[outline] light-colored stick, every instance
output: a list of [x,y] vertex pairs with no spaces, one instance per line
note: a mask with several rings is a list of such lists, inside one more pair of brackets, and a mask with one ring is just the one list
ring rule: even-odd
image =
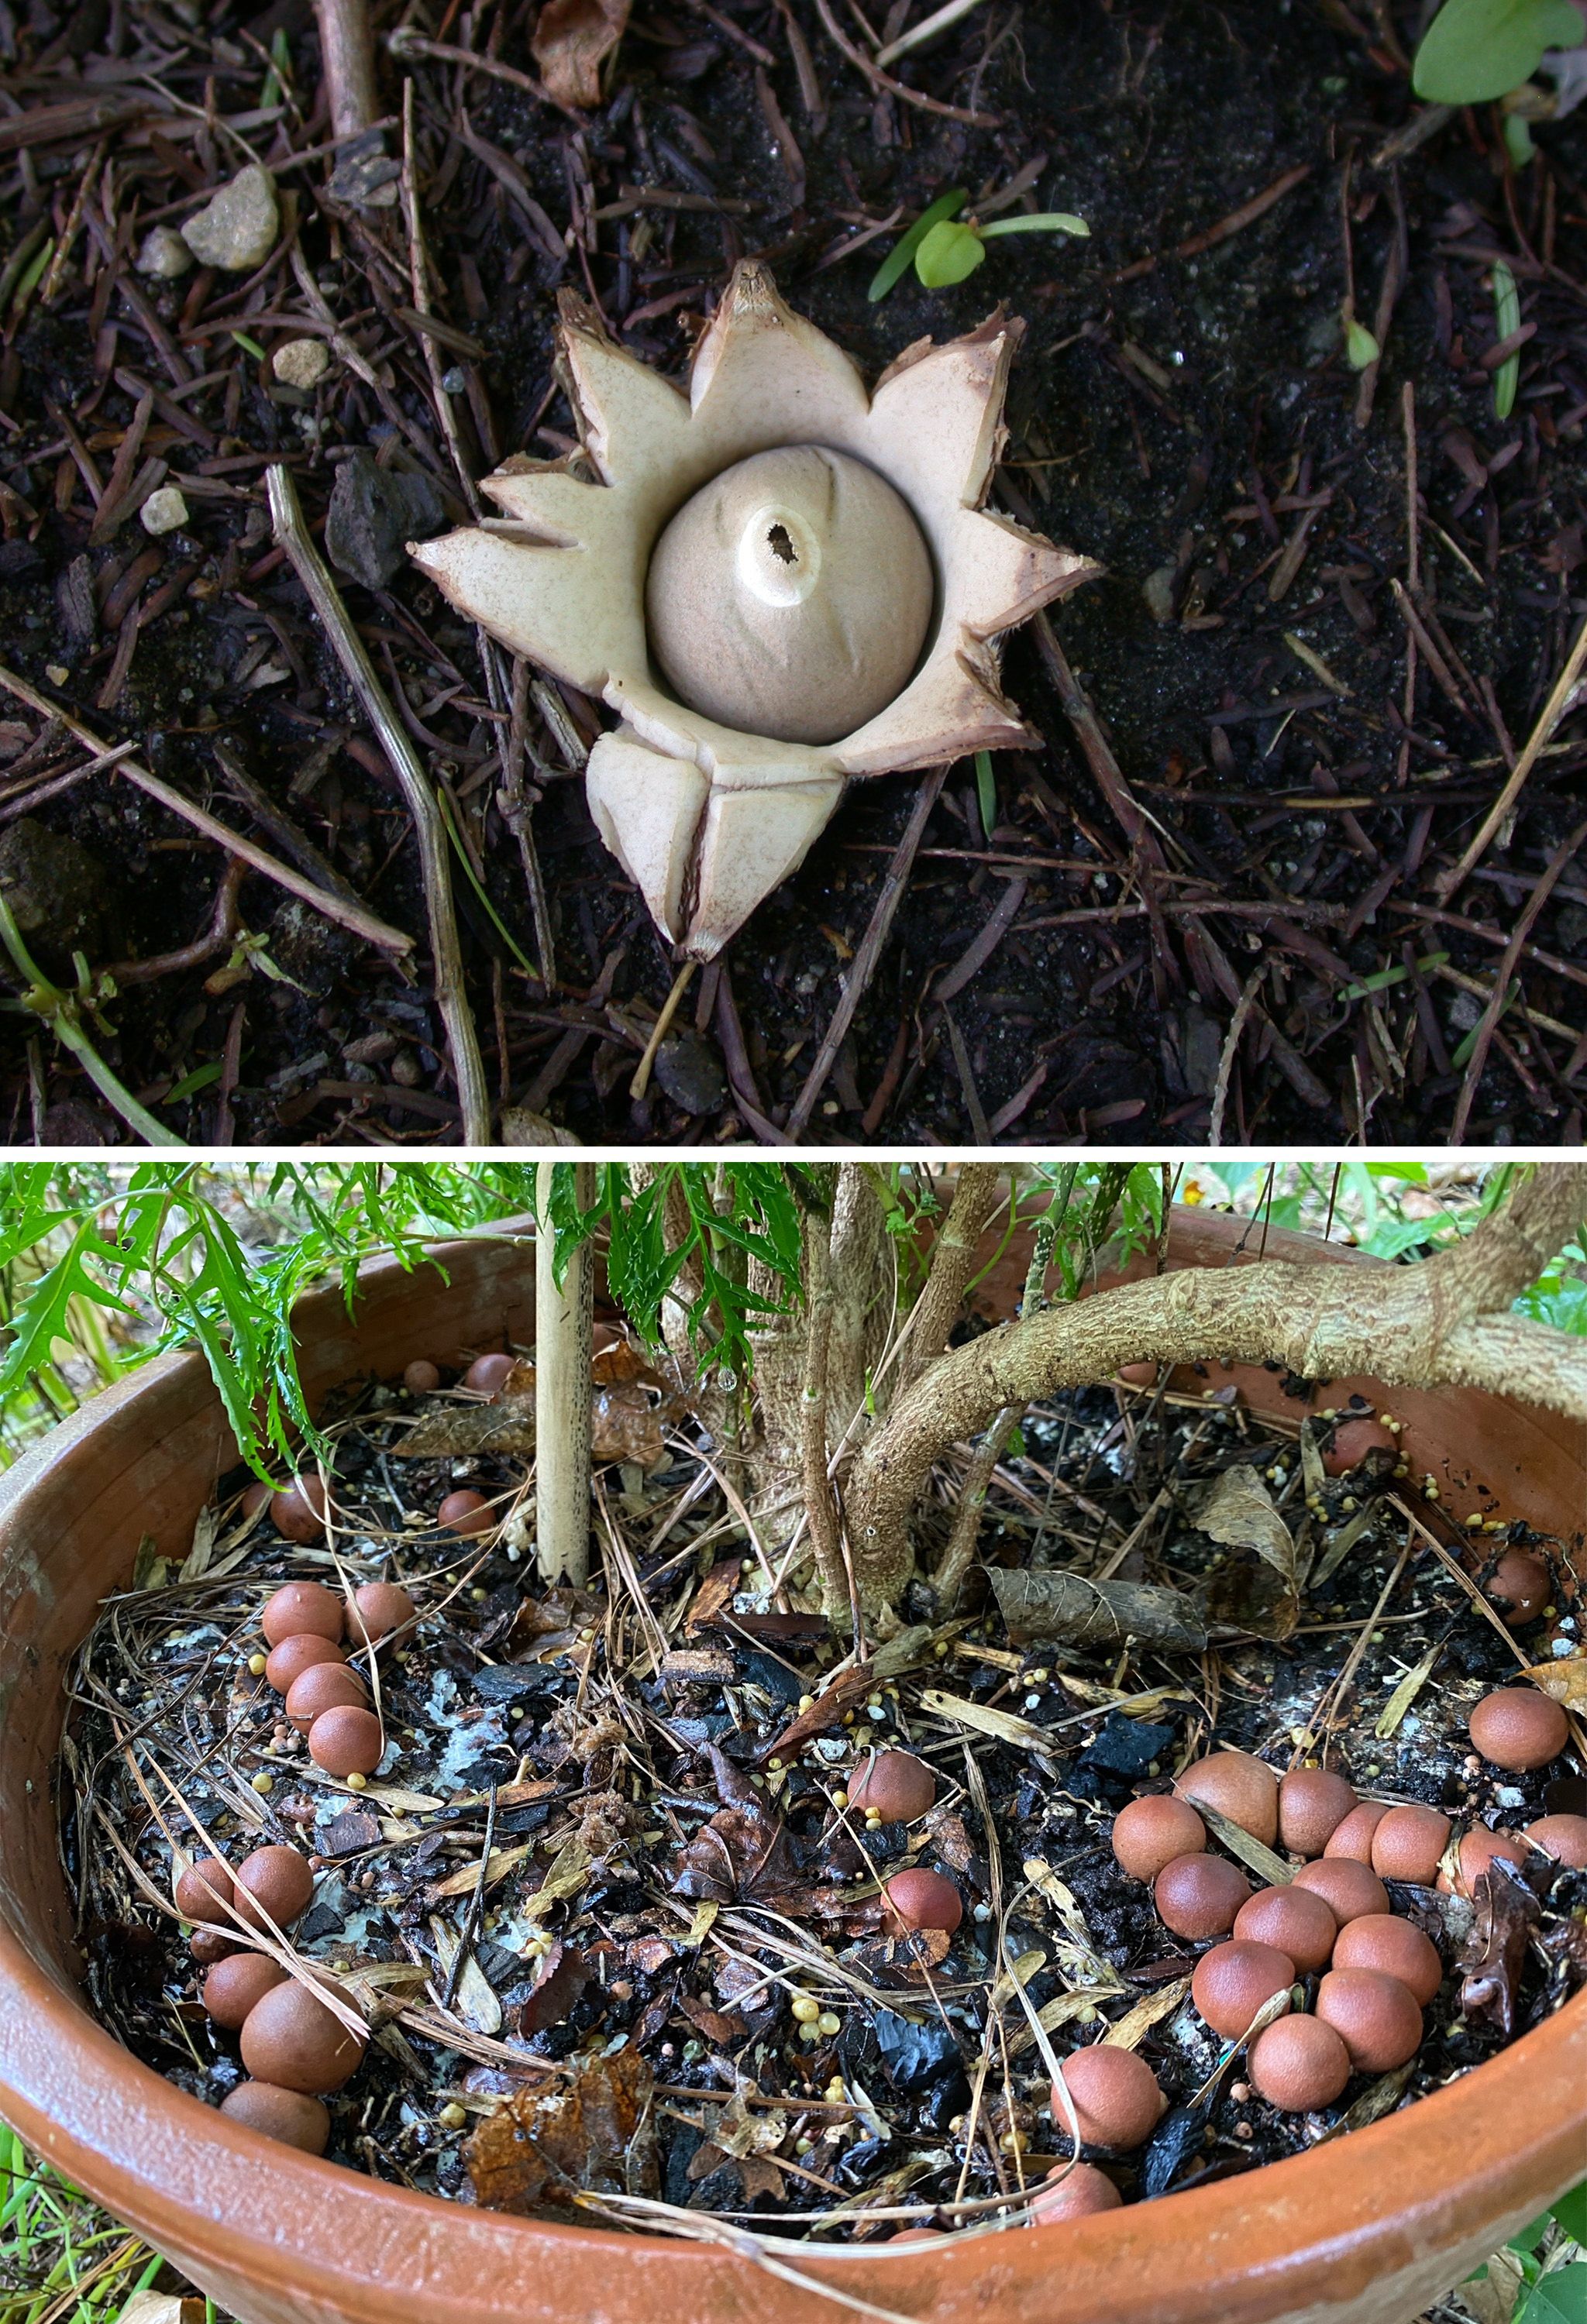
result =
[[1587,620],[1584,616],[1564,668],[1525,746],[1499,795],[1454,870],[1435,883],[1439,904],[1445,904],[1459,889],[1486,852],[1533,770],[1587,666]]
[[[537,1172],[535,1416],[536,1423],[537,1559],[542,1579],[584,1584],[588,1573],[592,1457],[591,1386],[594,1281],[591,1244],[587,1239],[571,1257],[560,1286],[556,1280],[554,1236],[549,1217],[554,1163],[541,1160]],[[595,1174],[592,1165],[572,1165],[579,1208],[587,1208],[594,1201]]]

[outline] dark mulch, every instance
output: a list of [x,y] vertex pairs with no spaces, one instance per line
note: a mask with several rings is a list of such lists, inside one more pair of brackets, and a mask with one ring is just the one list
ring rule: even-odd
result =
[[[511,2174],[488,2144],[495,2111],[612,2071],[653,2096],[652,2151],[634,2141],[628,2184],[687,2210],[750,2213],[776,2233],[844,2204],[883,2215],[817,2231],[873,2236],[912,2215],[961,2228],[1000,2216],[1066,2151],[1048,2116],[1049,2077],[1001,1964],[1013,1960],[1060,2057],[1124,2022],[1170,2105],[1144,2150],[1099,2157],[1131,2201],[1252,2168],[1416,2101],[1548,2016],[1587,1974],[1580,1915],[1587,1878],[1536,1856],[1491,1904],[1392,1882],[1392,1907],[1427,1930],[1447,1969],[1414,2060],[1386,2076],[1355,2075],[1336,2104],[1308,2116],[1276,2114],[1186,1998],[1197,1946],[1170,1934],[1108,1846],[1114,1812],[1213,1744],[1259,1752],[1276,1769],[1321,1756],[1373,1796],[1436,1804],[1461,1828],[1581,1810],[1582,1784],[1565,1762],[1512,1776],[1472,1756],[1465,1721],[1481,1692],[1575,1639],[1581,1593],[1570,1551],[1511,1523],[1479,1475],[1399,1481],[1388,1457],[1308,1492],[1296,1436],[1313,1391],[1297,1382],[1294,1425],[1258,1422],[1215,1385],[1200,1396],[1086,1389],[1032,1411],[989,1497],[981,1545],[987,1565],[1135,1585],[1200,1609],[1207,1646],[1012,1639],[980,1575],[968,1618],[945,1619],[927,1584],[909,1585],[907,1629],[865,1665],[804,1600],[773,1591],[686,1426],[652,1467],[604,1472],[605,1559],[585,1591],[526,1594],[520,1462],[397,1459],[412,1398],[368,1383],[335,1400],[336,1552],[344,1574],[400,1576],[420,1606],[419,1628],[381,1658],[387,1758],[361,1794],[318,1774],[250,1662],[263,1600],[288,1576],[337,1582],[329,1553],[236,1521],[234,1478],[193,1545],[175,1541],[106,1607],[76,1665],[61,1788],[64,1849],[95,2008],[141,2059],[212,2104],[238,2081],[236,2041],[210,2025],[169,1895],[172,1842],[240,1858],[263,1841],[311,1851],[319,1880],[295,1941],[387,2025],[333,2105],[332,2158],[432,2193],[501,2200]],[[1279,1612],[1271,1566],[1215,1548],[1195,1522],[1205,1492],[1228,1471],[1278,1505],[1312,1582]],[[1531,1544],[1549,1558],[1556,1605],[1511,1641],[1428,1536],[1432,1526],[1479,1577],[1506,1546]],[[934,1769],[937,1798],[922,1822],[865,1829],[844,1791],[868,1744],[907,1746]],[[877,1886],[908,1859],[951,1877],[965,1907],[957,1934],[922,1939],[923,1959],[880,1932]],[[511,1517],[499,1536],[462,1544],[434,1530],[435,1507],[465,1474]],[[1496,1989],[1467,1976],[1491,1909],[1517,1939]],[[950,1522],[946,1492],[922,1512],[922,1561]],[[603,2184],[602,2156],[561,2151],[573,2180]],[[567,2209],[557,2187],[508,2207]]]
[[[440,363],[466,460],[558,448],[569,420],[549,366],[556,287],[595,291],[627,347],[675,369],[738,254],[764,253],[786,292],[870,367],[1006,301],[1031,323],[1014,383],[1003,501],[1109,570],[1060,613],[1056,630],[1129,786],[1100,789],[1032,638],[1011,645],[1007,675],[1046,747],[1001,758],[990,839],[967,763],[949,772],[880,964],[808,1120],[812,1138],[1205,1139],[1331,1139],[1575,1142],[1582,1135],[1587,881],[1569,845],[1582,816],[1581,730],[1567,720],[1481,863],[1446,901],[1440,892],[1546,700],[1583,611],[1582,421],[1587,415],[1586,114],[1537,130],[1538,160],[1508,175],[1495,113],[1467,113],[1382,161],[1416,111],[1385,28],[1414,38],[1415,6],[985,5],[897,70],[907,83],[1001,121],[974,131],[872,92],[804,0],[717,10],[775,59],[764,69],[706,12],[657,4],[635,13],[603,110],[584,124],[480,71],[382,55],[382,97],[394,115],[412,71],[422,212],[445,300]],[[309,841],[383,919],[422,932],[416,852],[387,768],[268,529],[261,471],[285,456],[317,525],[338,461],[359,446],[446,483],[450,472],[411,300],[401,208],[336,209],[325,191],[329,128],[308,0],[195,11],[32,4],[23,22],[0,10],[5,337],[0,364],[0,635],[23,676],[279,857]],[[223,862],[215,844],[122,779],[60,783],[82,755],[5,700],[0,817],[71,835],[93,863],[22,863],[48,970],[124,968],[97,1039],[129,1086],[189,1139],[446,1141],[458,1123],[431,990],[258,876],[242,883],[237,922],[265,947],[128,979],[209,927]],[[713,1142],[789,1119],[916,794],[908,778],[858,786],[807,863],[685,997],[682,1044],[637,1104],[628,1086],[673,971],[643,911],[598,842],[556,729],[534,699],[526,736],[533,836],[551,903],[558,985],[544,991],[458,878],[469,989],[495,1090],[579,1136]],[[499,807],[511,673],[408,570],[379,591],[343,578],[348,603],[435,779],[447,784],[512,945],[535,955],[518,849]],[[275,167],[328,310],[387,383],[382,399],[337,364],[312,392],[280,385],[258,355],[300,335],[309,308],[282,245],[255,277],[194,273],[167,286],[131,269],[150,224],[181,219],[246,157],[239,135]],[[865,301],[885,237],[825,266],[844,238],[955,183],[988,194],[1025,171],[1040,205],[1080,210],[1091,241],[1002,240],[966,284]],[[4,1134],[115,1142],[127,1132],[50,1036],[7,1023]],[[1406,268],[1369,417],[1340,344],[1349,263],[1362,318],[1377,312],[1404,206]],[[531,238],[514,178],[555,230],[633,185],[746,204],[611,218],[558,262]],[[96,503],[156,459],[181,484],[190,521],[152,543],[134,515],[95,531]],[[1492,256],[1514,270],[1529,337],[1512,417],[1494,416]],[[525,69],[529,11],[515,5],[430,24]],[[1025,886],[1001,941],[945,1005],[929,990],[973,945],[1014,879]],[[1191,255],[1172,254],[1292,177],[1265,213]],[[1419,474],[1416,568],[1407,562],[1407,391]],[[803,28],[822,112],[803,102],[788,25]],[[1407,692],[1406,583],[1425,635]],[[561,701],[563,729],[594,731],[587,705]],[[768,98],[798,147],[777,157]],[[143,439],[115,466],[146,390]]]

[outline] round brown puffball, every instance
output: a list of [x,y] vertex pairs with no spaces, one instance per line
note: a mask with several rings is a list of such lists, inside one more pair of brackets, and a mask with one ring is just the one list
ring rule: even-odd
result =
[[284,1697],[305,1671],[321,1665],[344,1665],[346,1658],[344,1648],[326,1637],[311,1632],[283,1638],[279,1645],[272,1646],[266,1660],[265,1677],[270,1686]]
[[483,1395],[494,1396],[514,1368],[516,1359],[509,1353],[491,1352],[475,1358],[464,1372],[462,1386]]
[[251,1520],[257,1516],[272,1497],[275,1489],[270,1483],[255,1479],[243,1492],[239,1506],[239,1514],[244,1520]]
[[226,2029],[239,2030],[262,1995],[285,1980],[287,1972],[262,1953],[242,1951],[232,1954],[211,1968],[205,1978],[201,1996],[204,2007],[214,2023]]
[[1545,1766],[1564,1749],[1570,1731],[1564,1709],[1550,1698],[1530,1688],[1506,1688],[1487,1694],[1472,1708],[1468,1723],[1472,1745],[1490,1762],[1509,1771],[1527,1772]]
[[234,1886],[232,1871],[222,1860],[208,1855],[179,1872],[173,1883],[173,1900],[180,1915],[191,1923],[230,1926],[230,1917],[226,1909],[233,1898]]
[[1309,1972],[1324,1967],[1333,1954],[1339,1924],[1326,1900],[1315,1892],[1290,1885],[1271,1887],[1254,1894],[1241,1908],[1233,1923],[1233,1938],[1262,1944],[1287,1955],[1299,1970]]
[[1421,2007],[1428,2006],[1437,1993],[1443,1979],[1443,1964],[1436,1948],[1422,1930],[1406,1919],[1390,1915],[1370,1915],[1358,1918],[1340,1932],[1333,1956],[1334,1968],[1372,1969],[1399,1979]]
[[1288,1771],[1280,1780],[1278,1802],[1278,1837],[1283,1847],[1294,1854],[1308,1858],[1321,1856],[1329,1839],[1359,1802],[1353,1786],[1338,1772],[1324,1768],[1296,1767]]
[[822,744],[848,736],[882,711],[908,684],[926,641],[936,595],[930,558],[916,518],[894,487],[872,467],[844,454],[810,444],[785,446],[739,460],[695,493],[666,526],[653,551],[645,590],[650,648],[669,685],[686,705],[733,730],[791,742]]
[[301,1473],[289,1486],[272,1495],[272,1515],[278,1531],[291,1541],[304,1545],[318,1542],[323,1531],[327,1506],[325,1486],[317,1473]]
[[268,1845],[253,1851],[238,1867],[235,1875],[235,1907],[241,1921],[263,1932],[268,1932],[267,1914],[281,1929],[288,1926],[304,1913],[313,1895],[313,1876],[306,1858],[295,1849],[282,1845]]
[[1587,1816],[1567,1813],[1543,1816],[1526,1828],[1525,1837],[1545,1854],[1563,1865],[1577,1869],[1587,1868]]
[[485,1497],[464,1488],[448,1495],[441,1502],[437,1514],[438,1526],[462,1536],[475,1536],[492,1530],[496,1519]]
[[1296,1872],[1291,1886],[1315,1893],[1326,1902],[1342,1926],[1364,1914],[1383,1914],[1390,1911],[1389,1897],[1381,1881],[1368,1865],[1351,1858],[1326,1857],[1304,1866]]
[[429,1360],[419,1359],[411,1362],[405,1367],[402,1377],[403,1386],[411,1394],[420,1395],[430,1393],[438,1388],[441,1376],[438,1368]]
[[[1083,2143],[1123,2150],[1140,2146],[1151,2135],[1167,2103],[1150,2067],[1139,2053],[1104,2042],[1075,2052],[1062,2062],[1062,2078],[1072,2100]],[[1060,2132],[1068,2135],[1068,2117],[1056,2088],[1051,2101],[1052,2116]]]
[[1193,1940],[1226,1934],[1251,1892],[1244,1873],[1226,1859],[1204,1853],[1176,1858],[1163,1868],[1153,1886],[1154,1902],[1159,1916],[1174,1933]]
[[321,1712],[334,1707],[348,1705],[367,1708],[368,1696],[363,1683],[356,1674],[337,1661],[311,1665],[293,1681],[285,1696],[285,1712],[291,1726],[305,1736]]
[[1362,1801],[1346,1814],[1329,1837],[1323,1852],[1326,1858],[1353,1860],[1368,1866],[1371,1861],[1372,1838],[1378,1825],[1389,1812],[1387,1803],[1375,1801]]
[[1510,1549],[1500,1557],[1485,1588],[1486,1594],[1504,1609],[1504,1619],[1513,1626],[1524,1625],[1536,1618],[1553,1600],[1553,1581],[1546,1563],[1534,1553]]
[[1266,1845],[1272,1846],[1278,1838],[1278,1787],[1277,1776],[1266,1764],[1243,1751],[1215,1751],[1189,1766],[1175,1780],[1175,1793],[1184,1800],[1204,1802]]
[[1158,1385],[1159,1368],[1156,1361],[1140,1360],[1124,1363],[1118,1368],[1115,1377],[1121,1384],[1137,1388],[1154,1388]]
[[1206,1849],[1206,1828],[1189,1803],[1166,1794],[1140,1797],[1128,1803],[1115,1817],[1111,1836],[1113,1856],[1127,1874],[1140,1881],[1153,1880],[1165,1866],[1178,1857],[1197,1855]]
[[219,2110],[234,2120],[266,2136],[314,2155],[323,2154],[328,2143],[330,2128],[329,2112],[318,2098],[261,2080],[241,2082],[223,2100]]
[[387,1582],[375,1582],[357,1588],[347,1609],[348,1634],[360,1644],[377,1646],[414,1621],[417,1610],[411,1594],[400,1585]]
[[1243,2036],[1264,2005],[1295,1983],[1296,1967],[1288,1955],[1268,1944],[1241,1940],[1215,1946],[1197,1962],[1192,1979],[1192,1998],[1207,2024],[1229,2040]]
[[1393,1433],[1373,1416],[1364,1416],[1342,1421],[1333,1429],[1331,1445],[1322,1454],[1323,1466],[1328,1476],[1342,1476],[1356,1468],[1372,1450],[1384,1450],[1398,1457],[1398,1443]]
[[1392,1807],[1378,1824],[1372,1837],[1371,1868],[1383,1878],[1422,1885],[1432,1884],[1453,1829],[1450,1818],[1422,1803]]
[[377,1767],[384,1748],[381,1722],[371,1711],[353,1706],[336,1706],[321,1713],[309,1731],[309,1754],[317,1766],[334,1776],[344,1778],[355,1774],[368,1775]]
[[229,1956],[237,1950],[235,1939],[217,1926],[205,1924],[195,1927],[189,1940],[189,1950],[193,1960],[200,1965],[213,1964]]
[[1264,2030],[1249,2050],[1246,2073],[1259,2095],[1282,2112],[1308,2112],[1330,2105],[1342,2091],[1352,2071],[1350,2054],[1337,2029],[1313,2015],[1291,2013]]
[[296,1978],[290,1978],[268,1991],[255,2003],[241,2030],[240,2046],[244,2064],[253,2077],[302,2094],[318,2095],[337,2090],[349,2079],[362,2058],[364,2045],[320,2000]]
[[316,1635],[334,1643],[343,1636],[343,1602],[340,1597],[319,1583],[307,1581],[289,1582],[274,1591],[263,1609],[261,1625],[268,1646],[275,1646],[292,1636]]
[[939,1930],[951,1934],[959,1926],[963,1914],[963,1900],[957,1888],[946,1877],[922,1867],[897,1872],[884,1885],[884,1927],[890,1935],[912,1930]]
[[1446,1894],[1454,1886],[1462,1895],[1472,1895],[1476,1882],[1497,1858],[1517,1868],[1527,1864],[1530,1853],[1521,1835],[1480,1824],[1463,1835],[1460,1844],[1458,1878],[1453,1885],[1447,1874],[1440,1873],[1436,1886]]
[[1121,2207],[1122,2199],[1112,2181],[1096,2166],[1078,2162],[1062,2176],[1056,2171],[1033,2198],[1029,2210],[1032,2224],[1039,2226],[1079,2218]]
[[1320,1981],[1315,2004],[1316,2016],[1335,2028],[1345,2043],[1354,2070],[1381,2073],[1405,2063],[1417,2050],[1423,2034],[1422,2013],[1411,1990],[1396,1977],[1366,1968],[1341,1968],[1329,1970]]
[[910,1752],[889,1750],[878,1753],[848,1786],[850,1805],[860,1812],[879,1814],[884,1823],[909,1822],[927,1813],[936,1802],[937,1785],[934,1773],[928,1766]]

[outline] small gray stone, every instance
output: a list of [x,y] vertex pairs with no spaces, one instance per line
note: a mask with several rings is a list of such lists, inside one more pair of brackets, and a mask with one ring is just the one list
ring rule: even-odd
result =
[[1174,618],[1176,592],[1178,576],[1177,566],[1171,562],[1153,570],[1142,586],[1142,595],[1154,621],[1159,623],[1169,623]]
[[0,888],[31,954],[47,973],[70,978],[72,953],[81,951],[96,964],[101,964],[112,947],[114,916],[111,873],[70,835],[56,834],[33,817],[23,817],[0,835]]
[[167,485],[155,490],[144,503],[140,512],[142,524],[147,532],[156,537],[179,529],[189,521],[189,508],[181,491],[176,486]]
[[325,542],[330,558],[341,570],[371,587],[384,587],[402,567],[407,541],[432,537],[447,523],[445,508],[436,486],[425,474],[381,468],[369,452],[361,449],[339,464],[328,506]]
[[726,1080],[716,1051],[704,1038],[691,1031],[664,1039],[657,1053],[654,1068],[656,1080],[668,1097],[685,1112],[700,1117],[719,1111],[728,1096]]
[[274,348],[272,358],[272,376],[281,383],[304,391],[309,391],[324,377],[330,365],[330,354],[323,341],[305,336],[287,342]]
[[135,262],[137,272],[157,280],[176,280],[191,269],[195,263],[193,254],[179,232],[168,226],[157,226],[150,230],[143,241]]
[[181,226],[181,237],[196,258],[203,264],[241,273],[262,264],[273,248],[280,222],[272,175],[259,164],[248,164],[216,193],[207,207]]

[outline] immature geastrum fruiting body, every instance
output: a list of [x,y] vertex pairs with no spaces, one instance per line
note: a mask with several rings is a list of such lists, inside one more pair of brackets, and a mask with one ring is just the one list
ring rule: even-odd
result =
[[586,776],[591,813],[663,930],[687,956],[711,958],[767,893],[798,865],[852,777],[918,769],[1032,739],[999,685],[999,636],[1093,573],[1096,566],[983,507],[999,449],[1007,374],[1023,325],[998,315],[959,340],[909,347],[869,392],[851,358],[782,301],[764,267],[743,263],[695,353],[687,393],[613,343],[586,308],[563,301],[562,369],[580,432],[581,453],[553,464],[512,456],[482,485],[504,514],[411,549],[451,601],[509,648],[615,709],[623,723],[595,743]]

